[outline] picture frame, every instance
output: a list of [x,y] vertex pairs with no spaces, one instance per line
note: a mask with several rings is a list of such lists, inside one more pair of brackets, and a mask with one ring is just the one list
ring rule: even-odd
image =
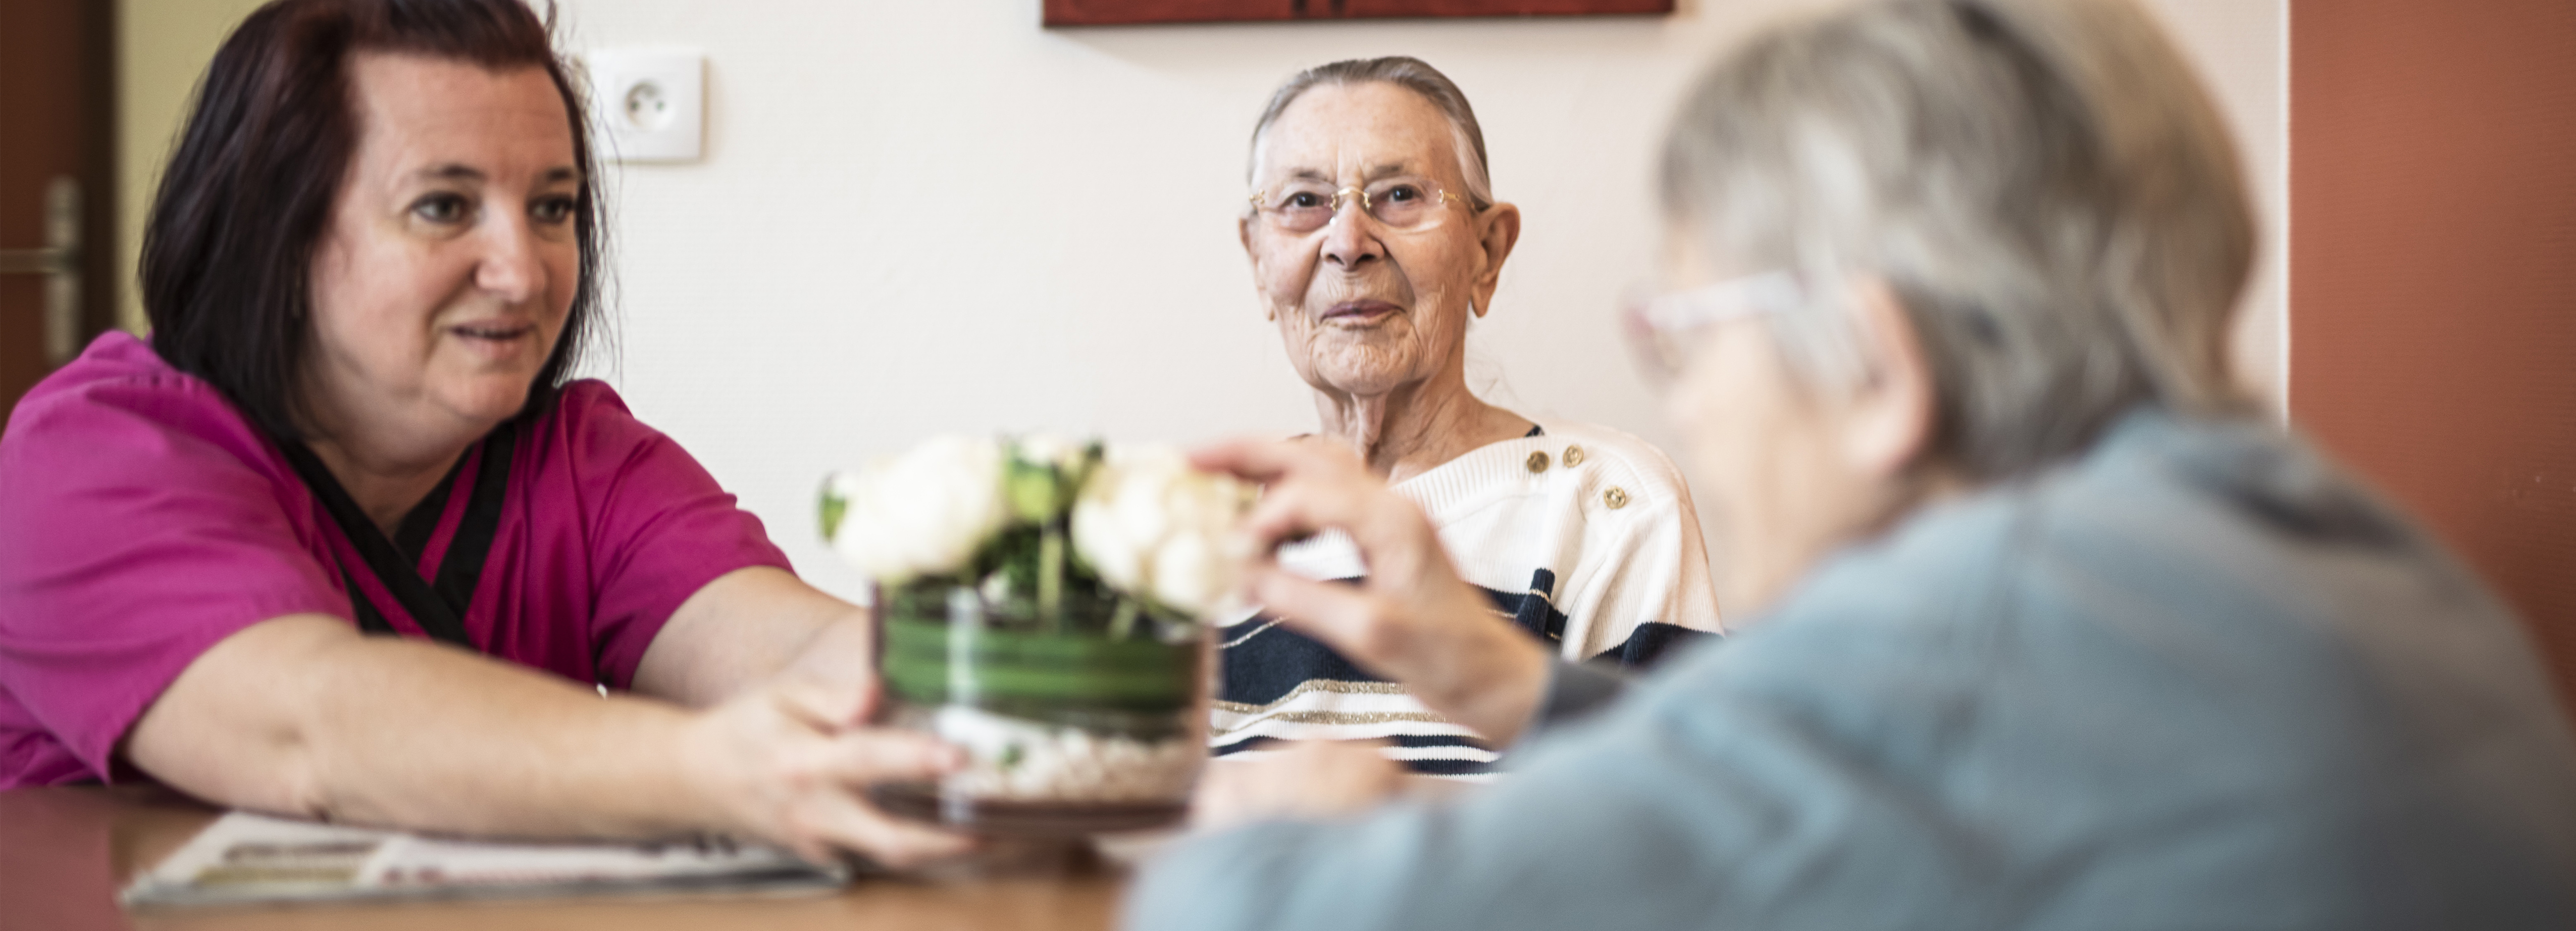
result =
[[1392,18],[1498,17],[1555,17],[1601,15],[1659,15],[1673,13],[1676,0],[1043,0],[1043,26],[1064,27],[1187,23],[1317,21]]

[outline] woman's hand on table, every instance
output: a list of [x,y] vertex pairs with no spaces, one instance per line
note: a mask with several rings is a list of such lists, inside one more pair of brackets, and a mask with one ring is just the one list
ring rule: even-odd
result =
[[910,732],[864,726],[875,684],[871,658],[872,624],[865,612],[815,590],[783,570],[758,566],[722,576],[688,599],[655,639],[637,670],[635,691],[698,707],[687,734],[684,761],[699,781],[701,795],[727,816],[734,831],[788,846],[809,860],[826,861],[847,850],[893,867],[959,854],[970,846],[964,837],[892,818],[869,805],[864,793],[876,782],[929,780],[961,762],[953,748]]
[[[1258,555],[1247,573],[1246,593],[1267,612],[1367,668],[1400,682],[1431,708],[1500,744],[1512,743],[1544,697],[1551,659],[1544,646],[1494,617],[1490,601],[1459,577],[1423,511],[1371,474],[1349,450],[1325,444],[1243,439],[1200,448],[1191,457],[1200,468],[1229,472],[1266,488],[1246,527]],[[1368,575],[1360,586],[1315,581],[1281,569],[1271,554],[1279,546],[1333,528],[1349,534],[1359,550]]]
[[858,853],[887,866],[905,867],[964,853],[974,847],[970,838],[889,816],[869,803],[865,793],[875,783],[931,780],[965,762],[957,749],[923,735],[863,725],[873,700],[871,689],[821,684],[808,677],[788,673],[697,714],[683,747],[684,763],[697,771],[703,795],[728,816],[738,832],[787,846],[809,861],[829,862],[843,852]]

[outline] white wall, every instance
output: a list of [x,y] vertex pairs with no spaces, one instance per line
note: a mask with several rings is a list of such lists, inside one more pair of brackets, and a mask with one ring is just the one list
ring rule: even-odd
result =
[[[1758,22],[1820,0],[1689,0],[1670,18],[1422,21],[1040,30],[1037,0],[563,0],[571,48],[684,45],[709,55],[708,158],[696,165],[627,167],[612,174],[620,247],[622,366],[609,374],[639,415],[677,438],[756,511],[810,579],[847,595],[858,583],[816,540],[811,503],[821,473],[941,432],[1047,428],[1169,440],[1311,429],[1313,410],[1260,316],[1234,235],[1248,126],[1276,82],[1302,66],[1352,56],[1410,53],[1440,66],[1469,93],[1486,128],[1498,196],[1520,204],[1528,221],[1492,314],[1471,339],[1474,383],[1515,410],[1608,423],[1673,447],[1616,334],[1614,305],[1626,285],[1650,273],[1655,240],[1648,167],[1665,118],[1687,80],[1716,48]],[[2245,330],[2253,378],[2277,397],[2282,321],[2278,267],[2286,118],[2283,0],[2153,0],[2204,68],[2236,125],[2273,231]],[[216,41],[199,19],[151,12],[182,0],[126,0],[128,114],[172,112]],[[167,134],[129,125],[127,192],[144,189]],[[148,73],[132,53],[154,51]]]
[[2288,12],[2285,0],[2152,0],[2214,90],[2236,136],[2256,198],[2261,227],[2257,263],[2235,334],[2234,354],[2237,370],[2251,388],[2269,403],[2276,417],[2286,420],[2289,363],[2287,250],[2288,246]]
[[[1304,65],[1353,56],[1410,53],[1441,67],[1471,95],[1487,133],[1497,195],[1524,208],[1527,228],[1491,315],[1472,339],[1476,385],[1523,412],[1601,421],[1673,447],[1615,332],[1614,304],[1625,285],[1650,273],[1655,240],[1648,167],[1668,109],[1710,52],[1751,25],[1813,0],[1705,0],[1673,18],[1039,29],[1036,0],[958,3],[664,0],[571,0],[568,40],[577,47],[682,44],[710,57],[708,159],[692,166],[628,166],[620,176],[624,356],[617,382],[639,414],[678,438],[761,515],[810,579],[845,594],[857,585],[816,540],[810,503],[821,472],[942,432],[1048,428],[1167,439],[1312,429],[1313,409],[1259,314],[1234,232],[1248,125],[1277,81]],[[2223,96],[2273,217],[2282,215],[2282,0],[2164,0],[2159,5]],[[2255,362],[2275,360],[2281,319],[2276,272],[2268,272],[2250,314]],[[2277,363],[2256,369],[2259,381],[2278,382]]]
[[117,0],[117,56],[119,212],[118,247],[125,279],[117,284],[120,326],[141,333],[146,325],[133,273],[140,247],[142,230],[158,181],[195,86],[220,43],[263,0]]

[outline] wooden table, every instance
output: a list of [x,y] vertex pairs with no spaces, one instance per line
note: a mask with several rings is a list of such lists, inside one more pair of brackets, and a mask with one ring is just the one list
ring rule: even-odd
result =
[[113,897],[129,878],[169,854],[219,813],[163,789],[87,787],[0,791],[0,931],[90,931],[94,929],[444,929],[595,928],[624,930],[745,928],[782,931],[813,928],[968,929],[976,928],[1103,929],[1110,926],[1124,874],[1092,857],[973,878],[929,881],[864,879],[838,892],[787,897],[707,896],[517,902],[443,902],[124,912]]

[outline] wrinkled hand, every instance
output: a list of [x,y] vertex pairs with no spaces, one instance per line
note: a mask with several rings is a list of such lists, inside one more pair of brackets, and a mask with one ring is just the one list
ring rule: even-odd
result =
[[[1194,450],[1193,464],[1266,485],[1263,497],[1246,524],[1257,555],[1246,571],[1248,597],[1294,628],[1321,641],[1362,666],[1401,683],[1432,709],[1502,745],[1513,741],[1543,698],[1550,660],[1545,647],[1493,616],[1491,602],[1459,578],[1424,512],[1373,475],[1346,449],[1311,443],[1242,440]],[[1353,539],[1368,570],[1360,587],[1310,580],[1280,568],[1271,554],[1278,546],[1329,529],[1340,529]]]
[[1193,801],[1193,826],[1215,829],[1261,820],[1328,818],[1366,810],[1400,795],[1408,785],[1404,768],[1384,755],[1378,741],[1305,741],[1290,744],[1286,750],[1255,760],[1215,760],[1204,771]]
[[824,864],[844,851],[863,855],[888,866],[903,867],[964,853],[973,846],[969,838],[889,816],[869,804],[864,792],[876,782],[928,781],[963,764],[961,751],[920,734],[862,726],[873,702],[874,689],[824,685],[804,676],[786,675],[774,679],[704,712],[692,723],[682,762],[700,772],[699,784],[739,832],[788,847],[807,860]]

